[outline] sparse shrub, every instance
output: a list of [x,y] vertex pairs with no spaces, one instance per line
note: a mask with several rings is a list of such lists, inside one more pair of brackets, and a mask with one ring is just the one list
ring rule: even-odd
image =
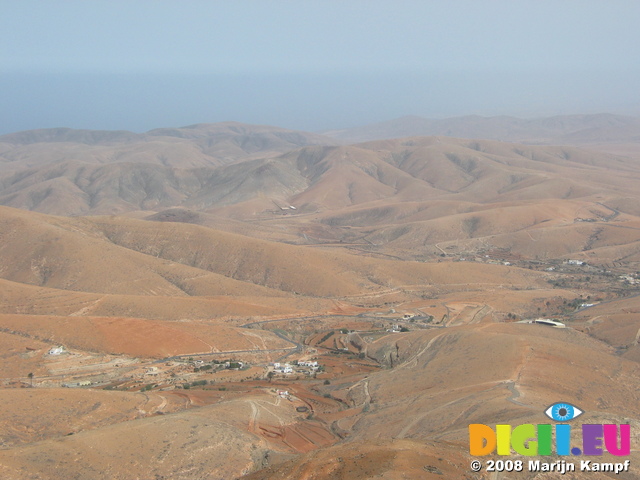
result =
[[478,229],[481,220],[478,216],[474,216],[464,220],[462,223],[462,229],[466,232],[471,238]]
[[334,331],[330,331],[322,337],[320,341],[317,343],[321,344],[322,343],[331,337],[335,333]]

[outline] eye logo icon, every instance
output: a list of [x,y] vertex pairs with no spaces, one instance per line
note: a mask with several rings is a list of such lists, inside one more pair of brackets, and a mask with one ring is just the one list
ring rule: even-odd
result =
[[559,402],[550,406],[546,409],[544,413],[550,418],[555,421],[560,422],[570,421],[576,418],[581,415],[583,411],[577,407],[571,404],[563,402]]
[[[518,455],[531,457],[557,455],[561,458],[568,456],[597,456],[607,454],[618,456],[629,456],[631,451],[631,424],[584,424],[572,425],[567,423],[582,415],[584,411],[567,402],[557,402],[544,409],[544,414],[556,423],[552,424],[548,421],[542,424],[522,424],[515,427],[509,424],[497,424],[493,427],[483,424],[469,424],[469,453],[473,456],[483,456],[495,453],[500,456],[510,456],[514,450]],[[574,428],[581,431],[581,445],[572,446],[572,432]],[[591,460],[583,460],[581,464],[583,471],[591,464]],[[615,464],[628,469],[629,460]],[[568,467],[573,465],[562,460],[558,462]],[[529,461],[530,469],[537,464]],[[554,467],[549,469],[535,471],[554,471]],[[603,468],[596,470],[607,471]]]

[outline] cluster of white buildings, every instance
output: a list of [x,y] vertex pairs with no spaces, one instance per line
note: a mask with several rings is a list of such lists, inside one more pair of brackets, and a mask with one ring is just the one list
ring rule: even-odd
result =
[[286,363],[283,364],[278,362],[273,363],[273,371],[276,373],[289,374],[294,373],[296,367],[298,367],[298,371],[300,372],[300,367],[304,367],[309,368],[309,372],[315,372],[319,370],[320,366],[317,361],[298,361],[297,364],[293,365]]
[[92,382],[88,380],[84,380],[80,381],[67,383],[62,383],[62,387],[69,388],[73,388],[91,386]]
[[566,261],[563,263],[570,265],[578,265],[580,266],[585,264],[585,262],[580,260],[575,260],[571,259]]
[[273,363],[274,370],[277,374],[278,373],[288,374],[293,373],[293,367],[289,364],[288,363],[282,364],[278,362]]
[[298,361],[298,365],[307,367],[316,368],[319,366],[317,361]]
[[629,274],[627,275],[623,275],[619,276],[620,280],[621,280],[632,285],[639,284],[640,284],[640,279],[634,278],[633,274]]

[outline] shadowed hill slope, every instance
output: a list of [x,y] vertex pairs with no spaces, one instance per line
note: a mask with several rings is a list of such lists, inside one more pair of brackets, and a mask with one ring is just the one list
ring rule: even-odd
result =
[[[338,446],[308,454],[283,464],[259,471],[246,477],[252,480],[313,478],[324,479],[373,478],[381,474],[386,478],[476,478],[469,472],[469,424],[538,424],[550,422],[544,412],[549,405],[562,401],[576,405],[585,412],[582,423],[631,423],[632,445],[637,445],[640,412],[637,401],[639,364],[618,357],[605,344],[572,329],[560,330],[538,325],[508,324],[477,324],[454,328],[392,335],[381,338],[368,346],[367,353],[386,365],[387,369],[367,376],[354,383],[333,382],[324,389],[351,408],[363,410],[357,419],[337,419],[334,427],[348,432],[348,437]],[[516,478],[542,478],[525,468]],[[636,478],[639,469],[635,466],[626,478]],[[634,448],[631,454],[632,465],[639,455]],[[619,461],[609,455],[602,461]]]
[[501,284],[506,273],[514,285],[526,286],[540,282],[543,276],[536,272],[490,265],[451,266],[364,258],[338,252],[329,252],[259,240],[207,228],[202,226],[105,217],[81,218],[62,218],[5,208],[0,209],[0,233],[4,237],[0,254],[4,260],[3,278],[13,281],[62,289],[101,293],[180,296],[187,295],[229,295],[281,296],[288,292],[296,292],[315,297],[339,297],[406,285],[427,284]]
[[[106,158],[73,151],[83,145],[62,143],[44,148],[52,160],[43,159],[43,153],[37,152],[0,164],[0,204],[55,214],[118,213],[136,210],[160,211],[177,206],[245,219],[268,215],[291,213],[336,212],[344,208],[380,203],[395,204],[410,201],[449,201],[483,203],[533,201],[547,198],[572,199],[587,197],[597,189],[609,196],[615,192],[615,200],[621,205],[636,194],[629,182],[640,178],[638,163],[614,155],[565,147],[536,147],[481,140],[462,140],[439,137],[416,138],[371,142],[355,146],[289,146],[287,153],[259,149],[256,158],[234,154],[235,164],[199,160],[199,155],[183,151],[175,153],[176,162],[170,159],[173,144],[154,146],[153,141],[136,145],[139,156],[129,156],[114,151],[112,146],[104,146]],[[5,143],[3,157],[20,156],[11,145]],[[192,138],[166,137],[179,142],[191,142]],[[289,205],[294,205],[297,211],[286,211]],[[164,156],[160,162],[154,155]]]

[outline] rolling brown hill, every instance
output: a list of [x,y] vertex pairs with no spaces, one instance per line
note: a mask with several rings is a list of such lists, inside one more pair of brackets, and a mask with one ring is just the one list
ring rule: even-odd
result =
[[[559,330],[537,325],[483,323],[452,328],[388,335],[367,346],[367,355],[375,357],[387,367],[358,380],[335,380],[321,388],[331,397],[340,399],[346,410],[334,421],[335,430],[350,432],[337,446],[318,450],[246,476],[250,479],[290,478],[351,479],[385,474],[392,479],[403,473],[405,478],[463,478],[470,475],[467,439],[469,423],[498,424],[547,423],[543,410],[559,400],[573,403],[585,411],[584,418],[591,423],[632,423],[632,446],[638,443],[638,363],[618,356],[609,346],[573,329]],[[54,467],[68,475],[79,473],[97,478],[124,478],[134,472],[146,479],[158,474],[182,478],[206,473],[233,478],[265,464],[278,452],[287,453],[283,447],[250,432],[253,409],[265,422],[269,415],[282,425],[297,421],[289,402],[274,402],[274,395],[256,392],[244,397],[161,416],[147,415],[162,403],[162,391],[144,399],[140,394],[115,392],[122,412],[106,420],[109,406],[114,407],[116,399],[108,399],[108,392],[86,393],[75,400],[84,413],[75,420],[75,436],[57,436],[46,414],[34,426],[41,426],[41,435],[51,436],[43,442],[16,446],[0,454],[3,477],[17,480],[24,471],[38,478],[50,478]],[[54,389],[37,394],[43,402],[64,397],[65,391]],[[632,471],[621,478],[637,478],[637,448],[632,448]],[[137,413],[138,420],[125,420],[136,405],[146,413]],[[524,473],[517,478],[535,478],[535,474]],[[345,413],[360,412],[354,419]],[[122,460],[116,463],[108,460],[116,456]],[[617,461],[606,455],[602,461]]]
[[[235,157],[240,163],[225,165],[198,162],[195,156],[186,152],[179,154],[179,162],[156,162],[143,157],[127,159],[116,153],[116,161],[96,161],[86,156],[74,157],[52,150],[56,160],[33,165],[23,160],[4,163],[0,175],[0,202],[5,205],[57,214],[117,213],[135,210],[160,211],[179,206],[247,219],[294,205],[299,213],[334,211],[345,207],[381,202],[400,203],[409,201],[446,200],[489,203],[556,198],[582,198],[605,185],[604,193],[614,191],[620,200],[634,195],[634,189],[624,185],[638,176],[638,164],[624,157],[567,147],[535,147],[488,141],[459,140],[439,137],[374,142],[345,147],[317,146],[297,148],[290,144],[289,152],[279,156],[270,150],[259,150],[261,158],[254,159]],[[145,155],[154,152],[154,145],[136,144]],[[74,149],[78,144],[60,143],[55,146]]]
[[[85,430],[69,436],[65,436],[0,451],[0,473],[6,480],[16,480],[24,478],[25,473],[33,478],[46,479],[80,476],[84,478],[102,479],[151,478],[169,478],[186,480],[194,478],[233,478],[243,471],[248,472],[256,463],[260,464],[269,450],[269,445],[254,434],[242,430],[235,425],[247,413],[247,409],[237,408],[233,417],[227,409],[214,406],[188,410],[170,415],[155,415],[105,426],[96,430]],[[153,458],[153,466],[145,460],[141,462],[141,457]],[[94,401],[106,401],[105,397],[94,397]],[[53,397],[62,393],[58,391],[51,393]],[[56,399],[42,399],[48,403]]]
[[[172,296],[201,295],[205,292],[209,295],[222,295],[226,294],[276,296],[282,293],[228,278],[186,265],[174,264],[115,245],[89,220],[78,218],[51,217],[38,214],[26,214],[20,210],[2,208],[0,225],[3,241],[1,253],[4,259],[3,278],[24,283],[61,289],[100,293],[138,295],[168,295]],[[159,224],[170,228],[171,224]],[[25,244],[24,238],[30,239]]]
[[[443,252],[463,257],[479,255],[484,250],[496,249],[528,259],[564,259],[577,253],[599,264],[614,263],[622,258],[635,259],[639,220],[637,184],[640,179],[640,164],[632,158],[572,147],[529,146],[486,140],[467,140],[438,137],[416,137],[346,146],[306,146],[279,155],[250,159],[227,165],[183,168],[143,161],[96,164],[69,160],[5,174],[1,182],[0,202],[16,207],[55,214],[124,213],[136,218],[185,221],[258,238],[305,245],[346,244],[359,253],[416,260],[432,260]],[[165,133],[180,141],[201,140],[213,136],[212,127],[202,126]],[[245,126],[229,125],[216,127],[229,137],[228,130],[258,136]],[[259,270],[247,279],[256,284]],[[314,293],[306,286],[301,292],[320,295],[323,290]],[[355,292],[338,283],[346,295]],[[303,275],[292,269],[286,276]],[[276,280],[276,289],[285,280]],[[289,257],[282,251],[277,258]],[[223,270],[228,277],[232,267]],[[537,241],[542,235],[549,241]]]
[[[383,338],[368,347],[367,353],[394,367],[387,378],[382,373],[368,382],[368,390],[376,406],[361,426],[369,435],[376,423],[391,436],[400,438],[431,437],[437,439],[465,441],[469,423],[497,423],[501,421],[517,423],[542,423],[544,409],[561,397],[583,408],[592,420],[618,412],[616,424],[626,417],[637,417],[637,363],[618,357],[611,348],[583,333],[570,329],[555,329],[529,324],[488,324],[449,328],[439,331],[404,334]],[[383,418],[392,415],[381,405],[388,405],[390,409],[404,410],[402,398],[409,398],[413,409],[419,413],[391,426]],[[421,382],[409,380],[420,371]],[[483,369],[473,368],[474,362],[481,362]],[[410,389],[401,396],[396,394],[401,389]],[[557,365],[565,365],[565,369],[558,369]],[[548,382],[553,376],[555,383]]]
[[[312,478],[331,479],[400,478],[487,478],[485,472],[476,475],[469,471],[468,427],[471,423],[520,425],[546,423],[545,409],[561,399],[584,409],[584,423],[632,423],[633,445],[638,443],[638,364],[619,357],[606,345],[580,332],[533,325],[488,323],[424,332],[416,332],[387,336],[368,345],[367,354],[379,359],[388,369],[364,377],[357,382],[333,383],[324,389],[354,409],[362,408],[363,412],[354,423],[352,417],[336,421],[335,428],[349,430],[347,440],[337,447],[318,451],[248,476],[251,480]],[[513,478],[547,478],[526,469]],[[625,478],[637,478],[640,472],[635,465]],[[632,464],[639,455],[635,448],[631,456]],[[617,461],[615,457],[607,456],[607,461]],[[585,473],[574,478],[588,478]]]
[[638,314],[640,314],[640,298],[637,294],[627,298],[613,300],[581,310],[574,315],[574,320],[584,331],[614,348],[618,354],[625,358],[640,362],[640,322],[638,322]]
[[[310,187],[279,202],[296,206],[296,211],[288,210],[285,216],[269,204],[271,198],[251,196],[245,203],[208,209],[218,215],[233,215],[237,218],[255,218],[262,205],[261,223],[266,226],[287,228],[282,240],[297,243],[368,243],[367,251],[422,259],[454,244],[460,253],[476,251],[479,244],[511,250],[528,258],[555,258],[576,253],[614,246],[614,251],[601,250],[593,253],[605,263],[629,255],[638,239],[637,185],[640,173],[638,163],[632,159],[567,147],[533,147],[489,141],[473,141],[438,138],[413,138],[370,143],[346,147],[308,147],[269,161],[269,171],[299,172]],[[548,237],[550,242],[536,242],[536,235]],[[573,239],[569,242],[563,241],[568,235]]]
[[3,328],[14,334],[21,334],[28,338],[44,341],[53,346],[64,345],[81,351],[125,355],[133,357],[165,358],[178,355],[232,351],[269,350],[278,350],[292,345],[269,332],[260,332],[256,334],[247,330],[227,325],[223,322],[213,320],[205,321],[170,321],[154,319],[132,318],[113,316],[106,317],[86,316],[9,315],[1,314]]
[[[249,158],[253,155],[274,154],[307,145],[324,145],[336,143],[330,139],[316,134],[269,126],[251,125],[234,122],[223,122],[214,124],[199,124],[178,128],[162,128],[139,134],[123,131],[97,131],[60,128],[25,131],[0,136],[0,157],[4,168],[22,168],[28,166],[72,160],[79,160],[89,163],[142,162],[181,167],[215,165]],[[195,164],[181,163],[192,161],[197,159]]]
[[[508,272],[514,285],[528,285],[543,281],[540,274],[515,268],[505,268],[493,265],[470,265],[453,268],[445,265],[363,258],[340,252],[332,252],[253,239],[200,226],[109,217],[70,218],[47,216],[4,207],[0,208],[3,243],[0,253],[5,263],[2,274],[6,280],[60,289],[109,294],[165,296],[205,296],[223,295],[283,297],[296,293],[317,297],[340,297],[405,285],[490,282],[497,283]],[[470,272],[474,272],[473,280],[468,279]]]
[[203,185],[212,182],[212,168],[234,162],[277,155],[307,145],[327,145],[335,142],[319,135],[273,127],[248,125],[235,122],[216,124],[201,124],[180,128],[153,130],[144,134],[122,132],[52,129],[21,132],[0,136],[0,203],[20,208],[56,214],[111,213],[142,209],[155,210],[178,205],[201,190]]
[[1,313],[33,315],[51,315],[74,316],[83,315],[129,317],[133,315],[137,317],[158,320],[208,320],[214,318],[226,319],[235,317],[270,316],[278,314],[303,316],[314,312],[330,310],[334,304],[328,300],[298,296],[293,297],[285,295],[263,296],[237,296],[223,295],[189,296],[185,295],[171,296],[90,293],[42,287],[0,279],[0,297],[2,301],[0,308]]

